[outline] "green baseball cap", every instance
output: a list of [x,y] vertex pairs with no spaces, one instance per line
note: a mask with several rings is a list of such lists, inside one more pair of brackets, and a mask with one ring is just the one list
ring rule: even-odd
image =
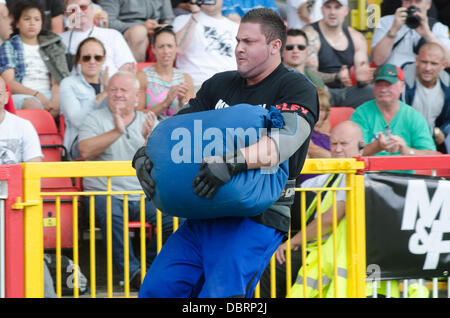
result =
[[392,64],[384,64],[382,65],[377,67],[375,71],[374,72],[374,76],[373,81],[375,82],[380,80],[384,80],[392,84],[396,83],[399,80],[404,80],[403,71],[398,67]]

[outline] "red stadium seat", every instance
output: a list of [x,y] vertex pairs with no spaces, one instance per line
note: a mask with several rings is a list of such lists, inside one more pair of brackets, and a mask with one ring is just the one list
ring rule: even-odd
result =
[[6,87],[6,91],[8,92],[9,96],[8,101],[5,106],[5,110],[13,114],[16,114],[16,109],[15,109],[13,101],[11,92],[8,84],[5,83]]
[[[148,238],[150,240],[152,240],[153,236],[156,232],[156,227],[155,227],[151,224],[147,222],[145,222],[145,227],[147,228]],[[128,225],[129,229],[133,230],[140,229],[141,225],[140,221],[129,221]]]
[[354,108],[350,107],[330,107],[329,119],[331,124],[331,129],[339,123],[343,121],[349,120],[353,113],[354,112]]
[[[73,248],[73,201],[72,196],[64,196],[64,195],[60,197],[60,214],[61,236],[61,248]],[[44,238],[44,248],[56,248],[56,196],[44,196],[43,201]],[[81,192],[81,183],[80,178],[46,178],[41,180],[41,192]],[[78,201],[78,207],[81,205]]]
[[153,54],[152,50],[150,43],[147,48],[146,61],[149,62],[156,62],[156,59],[154,53]]
[[63,114],[60,114],[59,119],[59,126],[58,128],[60,136],[63,138],[64,141],[65,131],[65,119]]
[[54,119],[48,111],[41,109],[21,109],[15,111],[18,116],[28,120],[32,123],[38,133],[42,149],[44,156],[43,161],[48,162],[61,161],[67,159],[68,153],[64,146],[64,139],[58,130]]

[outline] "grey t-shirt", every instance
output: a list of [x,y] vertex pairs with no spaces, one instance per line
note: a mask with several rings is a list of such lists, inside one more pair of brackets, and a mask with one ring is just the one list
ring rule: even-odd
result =
[[[126,132],[101,154],[93,160],[98,161],[131,161],[137,150],[144,145],[145,140],[141,133],[142,127],[146,116],[143,112],[136,111],[136,115],[134,119],[126,128]],[[80,141],[103,134],[115,128],[113,116],[108,107],[94,111],[86,117],[84,125],[81,126],[79,136]],[[136,191],[142,189],[136,176],[129,176],[127,177],[112,177],[112,191]],[[83,186],[85,191],[106,191],[107,185],[107,181],[106,177],[97,177],[93,178],[83,178]],[[140,200],[140,195],[129,195],[129,200]],[[117,196],[119,199],[123,196]]]
[[439,81],[436,84],[433,88],[426,88],[416,79],[416,90],[413,102],[411,106],[422,114],[426,120],[430,129],[432,136],[435,125],[435,121],[440,114],[443,108],[445,98],[444,93]]

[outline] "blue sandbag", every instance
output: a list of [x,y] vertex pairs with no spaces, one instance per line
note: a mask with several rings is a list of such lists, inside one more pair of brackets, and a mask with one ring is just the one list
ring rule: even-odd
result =
[[226,108],[180,115],[169,118],[159,123],[155,128],[149,138],[146,151],[154,166],[151,174],[156,184],[155,193],[152,200],[157,208],[167,214],[173,216],[196,219],[255,216],[262,213],[278,200],[288,179],[288,160],[275,167],[249,170],[238,174],[220,188],[213,198],[209,199],[195,195],[192,183],[193,179],[199,172],[200,165],[203,158],[212,155],[221,155],[252,144],[258,141],[264,132],[263,128],[282,128],[282,115],[273,106],[270,112],[262,107],[243,104],[234,106]]

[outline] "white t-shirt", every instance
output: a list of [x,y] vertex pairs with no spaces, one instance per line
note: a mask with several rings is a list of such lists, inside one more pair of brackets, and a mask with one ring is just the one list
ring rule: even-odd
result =
[[[308,0],[287,0],[286,3],[287,9],[286,7],[287,23],[289,29],[302,29],[307,23],[298,16],[297,9],[304,3]],[[316,0],[314,4],[311,9],[310,19],[311,17],[311,23],[315,23],[323,18],[321,8],[323,4],[323,0]]]
[[36,91],[50,91],[51,87],[50,74],[48,69],[39,53],[39,45],[30,45],[23,43],[24,51],[25,68],[25,72],[24,77],[21,84]]
[[[236,37],[239,25],[227,18],[223,17],[220,19],[213,18],[201,12],[198,18],[198,23],[195,23],[195,31],[189,46],[184,54],[179,54],[177,58],[176,67],[181,71],[189,74],[193,79],[194,85],[198,86],[213,75],[219,72],[228,71],[237,69],[236,58],[235,60]],[[177,16],[174,21],[174,31],[177,32],[182,29],[191,18],[191,14]]]
[[0,124],[0,163],[11,164],[20,162],[24,162],[37,157],[43,157],[43,155],[38,135],[32,124],[27,120],[5,111],[5,115],[4,119]]
[[[79,44],[85,39],[89,37],[94,37],[101,41],[105,47],[106,53],[106,57],[104,67],[108,66],[110,77],[119,70],[121,66],[127,63],[136,63],[134,56],[129,47],[122,34],[115,29],[95,27],[93,29],[86,31],[67,31],[61,34],[60,35],[64,44],[65,44],[69,53],[75,55]],[[71,72],[75,75],[75,67]]]
[[[397,33],[393,43],[395,43],[405,35],[403,39],[391,53],[389,57],[385,63],[393,64],[400,67],[407,62],[415,62],[416,55],[413,50],[414,46],[417,45],[421,37],[418,33],[404,24]],[[389,15],[381,18],[373,34],[371,48],[378,44],[388,32],[392,25],[394,20],[394,15]],[[447,26],[439,22],[437,22],[433,25],[432,32],[447,49],[450,49],[449,30]]]
[[432,135],[435,126],[435,122],[437,118],[440,114],[443,108],[445,99],[444,92],[439,81],[438,81],[434,87],[429,89],[425,87],[416,79],[416,88],[412,106],[414,108],[422,114],[426,120],[430,128]]

